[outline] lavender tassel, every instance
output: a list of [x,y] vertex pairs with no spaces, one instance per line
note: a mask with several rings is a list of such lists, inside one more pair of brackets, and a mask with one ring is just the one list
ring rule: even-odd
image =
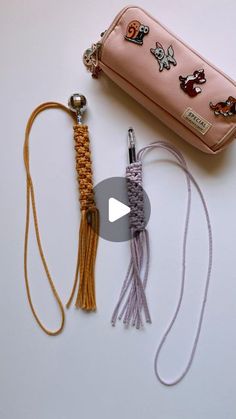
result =
[[127,327],[131,325],[138,329],[143,326],[143,321],[142,316],[144,312],[145,321],[151,324],[151,320],[146,297],[145,291],[147,283],[150,253],[149,244],[149,237],[148,232],[145,227],[144,198],[142,184],[142,164],[140,160],[129,165],[126,170],[127,186],[128,195],[130,210],[130,222],[131,238],[130,242],[131,254],[131,258],[127,273],[121,291],[120,296],[112,316],[111,323],[115,326],[117,319],[121,320],[123,317],[123,322]]

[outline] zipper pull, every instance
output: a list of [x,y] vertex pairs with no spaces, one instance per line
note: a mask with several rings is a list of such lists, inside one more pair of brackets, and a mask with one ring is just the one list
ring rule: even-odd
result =
[[92,77],[94,78],[98,78],[98,75],[101,70],[98,64],[99,58],[99,50],[102,44],[100,43],[102,42],[98,42],[94,44],[92,44],[92,46],[90,48],[86,49],[83,55],[83,62],[87,69],[89,71],[92,73]]

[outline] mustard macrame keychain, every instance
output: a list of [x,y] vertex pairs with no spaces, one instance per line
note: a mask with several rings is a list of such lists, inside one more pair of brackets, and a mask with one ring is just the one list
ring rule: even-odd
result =
[[[29,139],[32,126],[34,121],[39,114],[45,110],[50,109],[59,109],[64,111],[72,117],[74,121],[74,137],[76,157],[76,169],[78,176],[80,199],[81,218],[79,236],[78,253],[73,287],[68,301],[66,307],[69,308],[75,294],[78,282],[78,276],[80,276],[80,283],[79,283],[75,306],[88,311],[96,310],[95,283],[95,263],[98,243],[99,221],[99,213],[96,207],[93,190],[92,168],[88,130],[87,125],[82,124],[82,114],[86,107],[86,99],[83,95],[75,94],[69,98],[69,108],[57,102],[47,102],[40,105],[34,110],[29,119],[26,127],[24,147],[24,160],[26,172],[26,221],[25,234],[24,257],[24,267],[25,281],[28,300],[33,314],[37,323],[45,333],[51,336],[58,335],[63,329],[65,321],[65,313],[63,304],[57,291],[50,273],[43,250],[40,235],[33,182],[30,171]],[[29,283],[28,268],[28,242],[30,218],[30,209],[32,208],[33,219],[37,243],[42,263],[51,289],[59,308],[61,316],[60,326],[54,331],[49,330],[41,321],[35,309],[32,301]]]

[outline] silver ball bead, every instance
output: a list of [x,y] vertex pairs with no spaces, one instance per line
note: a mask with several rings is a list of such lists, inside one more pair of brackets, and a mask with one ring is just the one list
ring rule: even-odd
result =
[[80,113],[85,111],[87,103],[86,97],[84,95],[77,93],[75,93],[69,98],[68,105],[71,110],[75,112],[79,112]]

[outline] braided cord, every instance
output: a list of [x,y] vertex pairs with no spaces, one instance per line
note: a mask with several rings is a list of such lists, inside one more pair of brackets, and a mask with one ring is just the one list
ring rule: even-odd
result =
[[93,210],[95,207],[94,195],[93,190],[92,169],[92,165],[90,149],[90,144],[88,130],[88,126],[76,124],[73,128],[74,130],[74,136],[76,157],[76,164],[77,178],[79,185],[80,200],[80,204],[81,210]]
[[127,191],[129,203],[130,210],[129,219],[130,223],[130,227],[133,233],[134,234],[139,231],[145,230],[145,222],[144,201],[144,197],[142,183],[142,165],[141,160],[130,164],[126,169]]

